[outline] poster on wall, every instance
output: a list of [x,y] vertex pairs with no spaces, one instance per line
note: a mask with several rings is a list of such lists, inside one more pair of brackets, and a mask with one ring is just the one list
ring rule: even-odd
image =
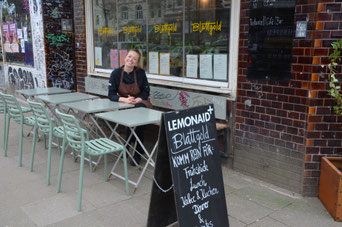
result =
[[11,22],[13,23],[9,23],[9,31],[11,47],[12,53],[17,53],[19,52],[19,48],[17,32],[17,27],[15,22]]
[[119,53],[117,49],[110,49],[110,62],[111,68],[113,68],[114,69],[119,67]]
[[2,26],[2,32],[4,47],[4,52],[10,53],[11,51],[10,39],[9,30],[9,24],[7,23],[3,23]]

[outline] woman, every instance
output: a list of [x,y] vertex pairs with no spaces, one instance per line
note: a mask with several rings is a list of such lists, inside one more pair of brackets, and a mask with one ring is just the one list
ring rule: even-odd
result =
[[[129,50],[126,56],[124,61],[125,65],[117,69],[112,72],[109,81],[108,94],[108,98],[113,101],[116,101],[135,105],[135,107],[145,107],[152,108],[152,106],[148,99],[150,93],[150,89],[148,81],[144,70],[138,67],[140,61],[141,55],[138,50]],[[140,153],[141,154],[145,153],[142,148],[138,142],[137,150],[133,157],[136,163],[139,164],[141,159]],[[139,126],[141,127],[137,127],[135,131],[142,143],[144,139],[143,126]],[[135,166],[134,160],[131,160],[130,165]]]

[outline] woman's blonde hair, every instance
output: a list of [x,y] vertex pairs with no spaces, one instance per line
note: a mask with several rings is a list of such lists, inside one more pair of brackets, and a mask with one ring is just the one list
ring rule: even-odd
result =
[[138,54],[139,56],[138,62],[137,65],[138,68],[142,68],[143,67],[142,60],[142,56],[141,52],[137,49],[130,49],[127,53],[127,54],[131,51],[132,51]]

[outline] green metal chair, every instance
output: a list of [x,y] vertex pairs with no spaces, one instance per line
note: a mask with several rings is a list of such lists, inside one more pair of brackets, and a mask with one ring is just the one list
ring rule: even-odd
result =
[[13,95],[3,94],[2,93],[2,97],[6,105],[6,109],[7,113],[5,138],[4,149],[4,156],[7,156],[8,143],[8,139],[10,124],[10,120],[12,119],[20,125],[19,146],[19,165],[21,168],[22,164],[22,156],[23,136],[23,125],[34,126],[35,122],[35,120],[34,116],[30,116],[26,117],[23,115],[26,113],[31,112],[31,108],[24,107],[20,106],[18,101],[17,100]]
[[0,114],[4,114],[3,125],[3,136],[2,140],[3,144],[3,149],[5,149],[5,140],[6,124],[6,120],[7,114],[5,100],[4,102],[2,95],[3,97],[3,93],[1,91],[0,94]]
[[63,126],[57,126],[55,119],[51,117],[44,105],[41,103],[34,102],[28,99],[28,103],[29,103],[32,110],[35,118],[34,133],[32,147],[32,151],[30,171],[33,172],[34,157],[36,141],[38,136],[38,129],[44,137],[44,139],[47,134],[48,136],[48,155],[47,178],[47,184],[50,185],[51,160],[51,151],[53,135],[57,140],[57,143],[58,151],[60,151],[60,146],[59,139],[63,139],[64,137],[64,131]]
[[[89,136],[88,131],[80,127],[78,120],[74,116],[69,114],[65,114],[56,109],[56,112],[63,125],[64,129],[64,137],[61,156],[58,180],[57,192],[60,192],[63,168],[65,148],[65,143],[68,142],[68,145],[73,149],[81,153],[80,168],[79,186],[78,197],[78,211],[82,210],[81,209],[82,194],[83,182],[83,173],[85,153],[91,156],[96,156],[103,155],[104,159],[104,173],[105,181],[108,181],[107,158],[107,154],[115,152],[121,152],[125,148],[121,145],[110,140],[106,138],[100,138],[92,140],[89,140]],[[126,152],[123,152],[125,179],[126,194],[129,195],[128,178],[126,156]],[[92,164],[91,159],[89,161],[90,165],[90,169],[92,169]]]

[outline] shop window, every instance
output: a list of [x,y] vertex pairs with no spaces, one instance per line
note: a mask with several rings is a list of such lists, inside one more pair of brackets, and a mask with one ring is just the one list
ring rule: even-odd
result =
[[2,28],[3,50],[6,63],[13,64],[29,66],[34,66],[31,23],[30,20],[30,15],[29,0],[8,0],[7,2],[9,7],[2,9]]
[[[93,24],[93,51],[91,72],[104,73],[109,73],[114,69],[122,65],[126,54],[129,49],[139,49],[143,54],[142,64],[147,73],[149,78],[210,86],[228,87],[229,77],[229,65],[231,52],[229,48],[232,37],[238,40],[238,33],[231,34],[231,1],[209,0],[147,0],[143,1],[131,0],[124,2],[117,0],[102,0],[106,3],[105,10],[93,4],[93,15],[100,15],[106,24],[99,26]],[[146,20],[128,20],[129,11],[135,9],[136,19],[143,19],[143,14],[150,15]],[[234,0],[236,7],[240,1]],[[110,12],[111,20],[105,12]]]

